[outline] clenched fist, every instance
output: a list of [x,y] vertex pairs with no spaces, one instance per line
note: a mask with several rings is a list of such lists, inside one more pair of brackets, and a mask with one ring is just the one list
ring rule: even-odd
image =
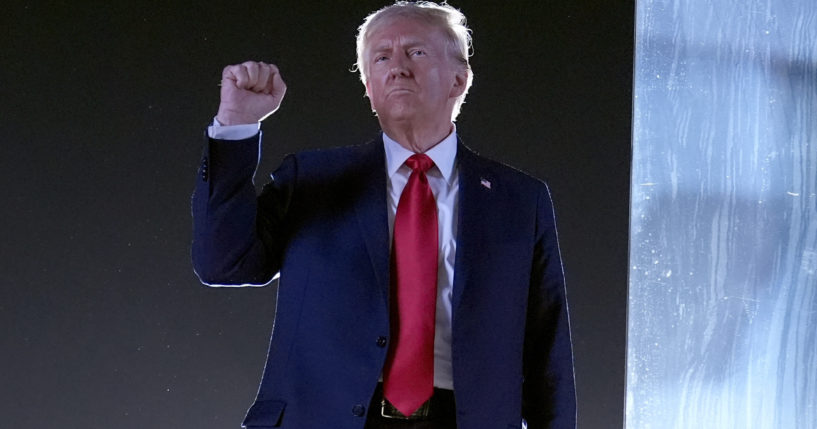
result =
[[286,86],[280,75],[278,68],[274,65],[261,62],[248,61],[241,64],[226,66],[222,72],[220,105],[216,119],[223,125],[251,124],[262,120],[276,111],[279,107],[286,91]]

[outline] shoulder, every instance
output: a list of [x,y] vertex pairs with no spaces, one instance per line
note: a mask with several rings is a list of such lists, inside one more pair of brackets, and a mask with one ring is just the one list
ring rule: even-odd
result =
[[458,158],[460,171],[462,175],[469,176],[479,176],[489,181],[492,179],[523,192],[541,192],[547,190],[547,185],[545,181],[514,167],[492,159],[480,155],[460,142],[458,149]]
[[383,144],[381,138],[375,138],[361,144],[344,146],[314,149],[299,151],[293,154],[297,159],[306,162],[333,162],[362,159],[375,155],[379,152],[383,152]]
[[371,164],[376,166],[379,160],[381,166],[384,161],[383,146],[382,141],[378,138],[359,145],[307,150],[297,152],[288,156],[298,164],[299,170],[306,172],[314,170],[328,172],[346,170],[350,168],[358,168],[364,165]]
[[287,155],[272,176],[273,182],[289,183],[296,187],[310,186],[325,189],[339,187],[360,186],[361,182],[379,180],[384,170],[385,158],[382,140],[375,139],[359,145],[320,149],[306,150]]

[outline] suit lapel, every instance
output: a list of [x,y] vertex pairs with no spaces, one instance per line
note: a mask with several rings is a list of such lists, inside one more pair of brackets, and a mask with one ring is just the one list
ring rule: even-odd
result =
[[384,301],[387,306],[389,277],[389,247],[387,207],[386,196],[387,195],[385,157],[382,137],[364,146],[363,158],[360,167],[360,183],[363,188],[360,198],[360,204],[354,204],[360,232],[365,242],[375,276]]
[[457,314],[457,310],[463,300],[463,296],[469,293],[477,285],[479,279],[471,277],[471,268],[480,263],[479,256],[485,250],[482,242],[489,227],[484,221],[483,211],[491,207],[490,199],[494,180],[482,166],[479,158],[473,152],[460,142],[457,153],[459,182],[459,206],[457,236],[457,248],[455,260],[452,306],[455,319]]
[[[457,240],[452,305],[455,316],[468,288],[473,289],[478,283],[478,279],[472,279],[470,268],[480,263],[479,259],[482,248],[482,240],[490,226],[483,222],[483,210],[491,205],[491,193],[495,184],[494,179],[483,166],[479,157],[459,141],[457,155],[459,182]],[[376,279],[384,301],[384,305],[388,305],[389,271],[389,243],[386,193],[387,194],[385,157],[382,139],[379,138],[365,146],[360,171],[360,183],[363,188],[360,198],[360,204],[354,205],[361,235],[364,239]]]

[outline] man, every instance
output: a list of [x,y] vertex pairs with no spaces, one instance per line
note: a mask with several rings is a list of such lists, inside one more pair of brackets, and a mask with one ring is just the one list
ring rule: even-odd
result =
[[276,66],[252,61],[224,68],[219,109],[210,133],[193,200],[194,228],[193,258],[196,271],[203,283],[215,285],[265,284],[280,272],[276,319],[266,366],[257,398],[244,420],[244,427],[334,428],[575,428],[575,399],[571,347],[564,284],[551,200],[546,185],[515,170],[477,156],[458,141],[453,123],[472,80],[468,57],[470,38],[463,14],[446,4],[397,2],[368,16],[358,33],[358,65],[368,98],[383,130],[381,137],[361,146],[305,152],[287,157],[257,198],[252,184],[260,141],[258,122],[279,108],[286,87]]

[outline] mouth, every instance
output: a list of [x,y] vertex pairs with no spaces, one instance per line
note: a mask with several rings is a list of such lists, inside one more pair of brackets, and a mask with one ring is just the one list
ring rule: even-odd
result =
[[388,95],[396,95],[413,93],[414,91],[411,90],[406,88],[394,88],[388,92]]

